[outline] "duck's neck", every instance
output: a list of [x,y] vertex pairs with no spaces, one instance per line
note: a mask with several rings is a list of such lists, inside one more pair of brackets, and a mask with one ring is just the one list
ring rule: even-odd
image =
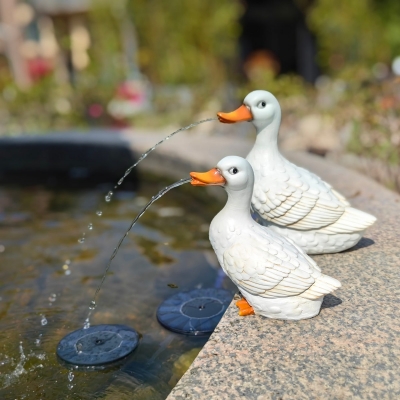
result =
[[269,153],[274,154],[279,154],[278,145],[278,135],[280,126],[281,118],[280,113],[277,115],[275,115],[273,121],[267,126],[259,124],[254,124],[257,131],[257,135],[254,147],[262,150]]
[[228,213],[236,219],[251,218],[250,211],[250,207],[252,192],[252,190],[233,191],[226,189],[228,195],[228,199],[223,211]]

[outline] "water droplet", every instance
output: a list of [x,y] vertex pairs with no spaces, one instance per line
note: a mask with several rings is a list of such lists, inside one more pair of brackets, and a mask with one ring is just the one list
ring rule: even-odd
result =
[[72,371],[71,370],[68,374],[68,379],[71,383],[73,381],[74,377],[74,375]]
[[83,347],[82,343],[78,343],[76,346],[78,353],[80,354],[82,353],[82,349]]
[[71,270],[66,270],[65,273],[65,275],[70,275],[71,274]]
[[96,212],[97,216],[102,216],[102,214],[103,212],[99,210],[99,211]]
[[91,222],[88,226],[88,229],[91,230],[93,229],[93,225]]
[[94,310],[96,307],[96,302],[93,300],[92,300],[89,306],[90,311],[91,310]]
[[77,241],[81,244],[83,244],[85,242],[85,238],[83,237],[81,238]]
[[48,322],[45,316],[43,314],[41,317],[41,325],[43,326],[47,325]]
[[118,181],[118,185],[121,185],[123,182],[124,178],[122,178]]
[[112,195],[113,197],[113,192],[111,191],[110,190],[106,196],[105,195],[105,200],[106,202],[110,202],[111,200]]
[[74,386],[73,384],[68,384],[67,386],[69,390],[72,390]]
[[89,318],[86,318],[85,323],[84,321],[83,329],[87,329],[90,328],[90,323]]
[[48,299],[51,303],[52,302],[56,301],[56,297],[57,297],[55,293],[54,293],[50,295]]
[[40,338],[37,338],[35,341],[35,345],[38,346],[40,346],[41,342]]

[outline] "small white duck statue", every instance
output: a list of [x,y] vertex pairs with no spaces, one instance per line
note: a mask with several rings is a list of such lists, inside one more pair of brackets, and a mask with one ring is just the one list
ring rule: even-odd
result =
[[315,262],[289,239],[281,236],[269,228],[256,223],[251,217],[250,206],[254,182],[254,175],[251,165],[243,157],[229,156],[221,160],[214,169],[204,173],[191,172],[191,184],[195,186],[216,185],[223,186],[229,195],[226,205],[212,220],[209,233],[211,244],[224,271],[240,290],[244,298],[236,303],[239,308],[239,315],[257,314],[276,319],[297,320],[313,317],[319,313],[324,295],[331,293],[342,285],[339,281],[323,274]]
[[277,139],[281,120],[281,110],[278,100],[268,91],[256,90],[247,95],[241,107],[230,113],[217,113],[219,120],[224,123],[233,123],[241,121],[251,121],[257,130],[257,137],[254,146],[246,158],[253,168],[255,176],[255,184],[252,202],[253,217],[260,223],[269,227],[280,234],[291,239],[308,254],[334,253],[346,250],[357,244],[362,237],[366,229],[376,221],[376,217],[351,207],[348,201],[328,184],[312,173],[291,163],[281,155],[278,149]]

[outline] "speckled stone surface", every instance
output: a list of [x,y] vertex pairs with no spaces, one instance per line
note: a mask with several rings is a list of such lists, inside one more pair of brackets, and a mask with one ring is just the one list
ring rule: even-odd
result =
[[400,245],[400,196],[359,174],[328,162],[323,159],[305,154],[290,154],[289,158],[297,164],[314,171],[350,199],[353,205],[378,217],[376,225],[367,231],[366,236],[354,249],[338,254],[313,256],[324,272],[340,280],[343,287],[331,295],[326,296],[320,314],[313,319],[298,321],[284,321],[272,320],[257,316],[239,317],[233,302],[211,337],[190,368],[170,394],[167,400],[196,399],[353,399],[400,399]]

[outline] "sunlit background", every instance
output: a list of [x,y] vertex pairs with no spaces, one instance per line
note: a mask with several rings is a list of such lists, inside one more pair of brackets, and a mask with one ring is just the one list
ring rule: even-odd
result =
[[282,145],[286,148],[308,150],[323,155],[328,152],[347,153],[379,160],[385,165],[385,183],[398,189],[399,184],[390,168],[399,163],[400,145],[399,95],[400,57],[400,3],[396,0],[218,0],[170,0],[0,0],[0,135],[56,131],[74,128],[109,127],[139,127],[153,129],[171,124],[177,127],[214,114],[221,109],[237,105],[251,89],[267,89],[277,96],[283,107]]

